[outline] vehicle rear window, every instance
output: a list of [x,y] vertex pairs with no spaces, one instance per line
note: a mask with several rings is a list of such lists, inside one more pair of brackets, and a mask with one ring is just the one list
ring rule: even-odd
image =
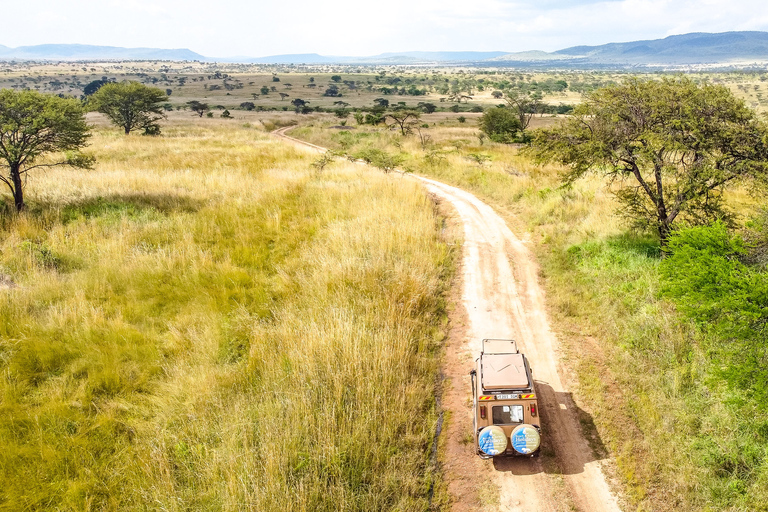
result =
[[498,424],[523,423],[523,405],[501,405],[492,407],[492,414],[493,424]]

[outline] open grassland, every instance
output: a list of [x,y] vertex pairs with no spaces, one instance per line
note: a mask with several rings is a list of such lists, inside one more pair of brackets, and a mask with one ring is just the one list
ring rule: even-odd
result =
[[[0,65],[0,88],[28,89],[80,98],[89,82],[102,79],[137,81],[168,92],[167,109],[184,109],[187,101],[196,100],[209,104],[217,117],[222,110],[242,110],[245,103],[253,103],[250,108],[275,111],[293,111],[293,99],[306,100],[310,108],[337,109],[372,108],[376,98],[386,99],[392,106],[401,103],[412,108],[423,102],[432,103],[442,110],[457,108],[464,112],[497,105],[504,100],[493,96],[493,92],[509,90],[524,93],[541,93],[543,102],[553,106],[578,104],[585,93],[600,87],[621,82],[630,76],[659,77],[666,73],[627,71],[540,71],[509,68],[432,68],[401,66],[304,66],[148,61],[88,62],[56,63],[14,62]],[[721,72],[690,71],[685,74],[695,81],[721,83],[759,111],[768,108],[768,74],[764,70]],[[331,87],[338,88],[333,95],[326,94]]]
[[418,185],[351,165],[335,164],[320,174],[310,169],[311,158],[248,126],[209,123],[205,126],[175,125],[165,127],[163,137],[124,137],[114,130],[98,129],[91,143],[98,162],[95,171],[54,171],[30,176],[27,213],[1,216],[0,258],[0,510],[297,510],[424,510],[441,505],[445,496],[430,456],[437,416],[435,392],[444,317],[443,289],[451,271],[451,246],[440,238],[441,221]]
[[[537,167],[513,147],[479,142],[476,128],[455,122],[435,123],[421,131],[430,137],[424,145],[418,135],[402,137],[392,130],[359,127],[351,133],[341,133],[316,120],[312,126],[300,126],[289,133],[352,154],[364,148],[378,148],[402,159],[401,168],[429,176],[473,192],[504,214],[512,229],[532,242],[541,263],[550,305],[568,366],[574,370],[575,400],[593,419],[602,442],[616,459],[615,472],[632,507],[641,510],[676,510],[737,511],[768,510],[768,410],[747,392],[735,393],[719,376],[721,362],[715,354],[723,340],[712,339],[681,318],[674,306],[660,297],[659,246],[653,238],[631,232],[615,213],[616,201],[605,183],[595,178],[582,179],[571,188],[562,188],[557,167]],[[756,212],[755,198],[738,189],[726,198],[742,223]],[[585,427],[592,422],[585,416]]]

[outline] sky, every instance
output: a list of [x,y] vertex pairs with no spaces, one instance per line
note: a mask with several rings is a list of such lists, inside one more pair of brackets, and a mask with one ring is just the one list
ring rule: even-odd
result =
[[0,15],[6,20],[0,33],[0,44],[11,47],[51,43],[164,48],[187,48],[208,57],[263,56],[294,53],[315,53],[339,56],[367,56],[387,52],[418,51],[552,51],[572,46],[651,39],[692,32],[721,32],[741,30],[768,31],[768,11],[763,0],[474,0],[292,0],[288,2],[253,0],[0,0]]

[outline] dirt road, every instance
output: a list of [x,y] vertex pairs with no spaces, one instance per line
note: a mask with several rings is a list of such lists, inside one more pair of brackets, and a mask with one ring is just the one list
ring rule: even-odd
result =
[[[451,413],[452,420],[446,443],[446,470],[450,490],[456,500],[455,510],[549,511],[574,510],[586,512],[620,511],[616,497],[611,493],[599,461],[583,436],[577,409],[558,371],[558,340],[550,328],[546,312],[544,295],[538,281],[538,268],[530,251],[512,232],[492,208],[465,191],[430,179],[414,176],[436,197],[452,206],[463,228],[463,248],[461,300],[465,312],[458,312],[464,323],[460,338],[451,344],[445,371],[449,384],[444,403]],[[517,458],[481,462],[473,452],[472,445],[461,440],[471,427],[470,392],[467,374],[479,352],[482,338],[514,338],[530,362],[536,384],[542,423],[542,456],[537,459]],[[499,489],[499,503],[485,495],[485,504],[478,502],[478,487],[495,487]],[[287,136],[284,128],[274,134],[318,151],[324,149]]]

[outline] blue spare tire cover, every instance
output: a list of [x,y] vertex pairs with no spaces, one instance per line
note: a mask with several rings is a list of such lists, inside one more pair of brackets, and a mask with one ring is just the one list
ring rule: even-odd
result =
[[523,424],[516,427],[510,436],[513,449],[519,453],[525,455],[531,454],[539,448],[540,444],[540,436],[539,432],[533,425]]
[[506,435],[501,427],[493,425],[494,426],[488,426],[481,430],[478,436],[478,444],[481,451],[490,456],[495,456],[505,452],[508,443]]

